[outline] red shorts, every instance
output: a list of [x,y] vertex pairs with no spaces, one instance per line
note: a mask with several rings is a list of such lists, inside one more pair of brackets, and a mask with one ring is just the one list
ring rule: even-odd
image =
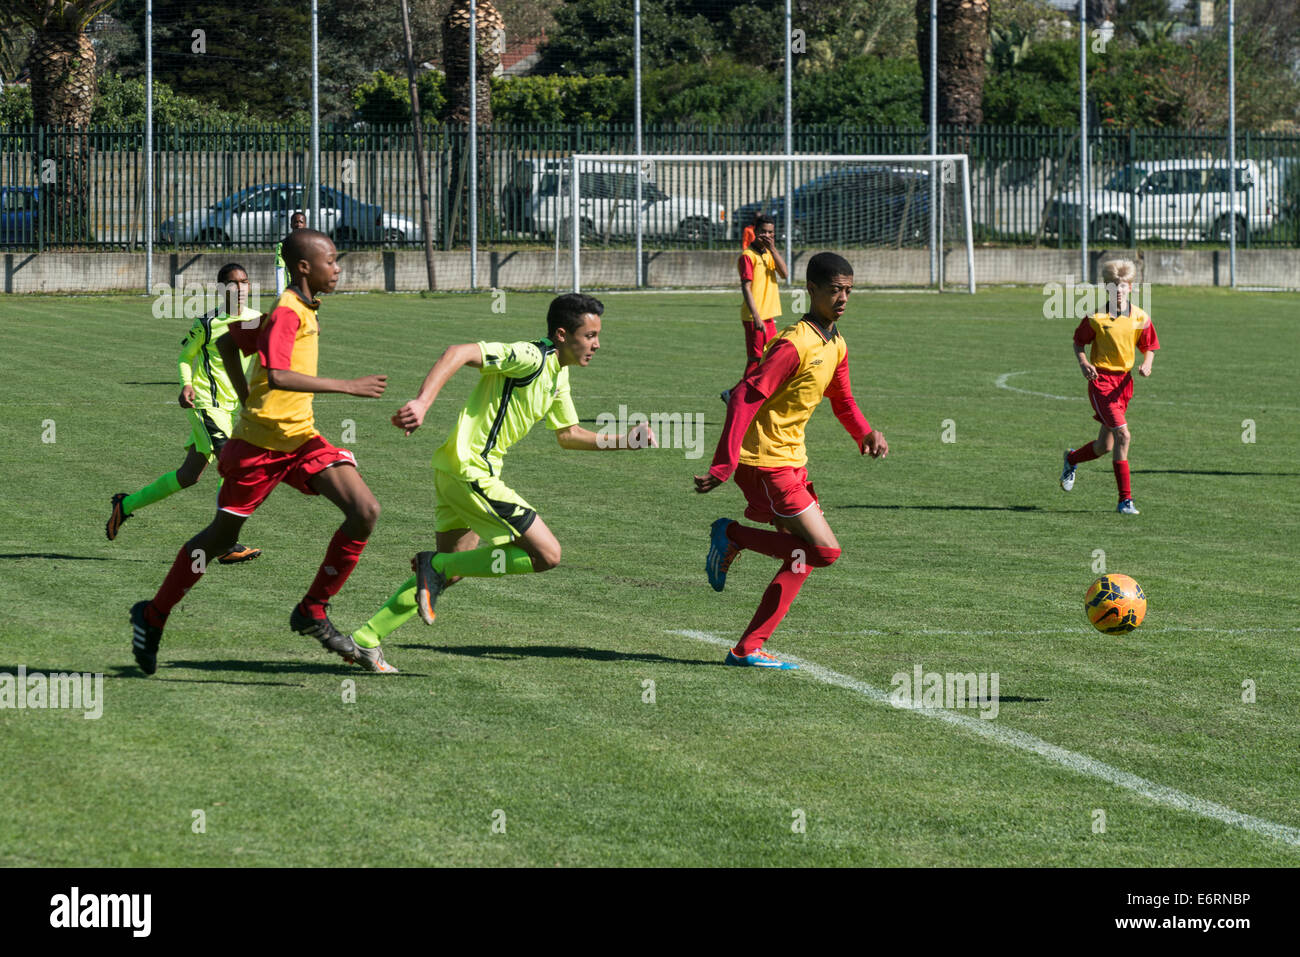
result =
[[741,321],[744,329],[747,359],[749,363],[757,363],[762,357],[765,345],[776,336],[775,319],[767,319],[760,322]]
[[807,467],[761,467],[739,464],[734,474],[735,482],[745,496],[747,503],[744,516],[752,520],[773,525],[775,518],[791,518],[819,503],[812,484],[807,481]]
[[1098,378],[1088,383],[1088,393],[1090,402],[1094,410],[1094,418],[1106,427],[1113,428],[1126,425],[1126,411],[1134,389],[1131,373],[1115,373],[1098,370]]
[[224,481],[218,493],[218,509],[245,518],[264,502],[276,485],[283,481],[307,495],[317,495],[309,483],[313,477],[329,467],[341,464],[357,465],[352,452],[335,447],[322,436],[316,436],[293,451],[287,452],[268,450],[234,437],[225,443],[218,459],[218,470]]

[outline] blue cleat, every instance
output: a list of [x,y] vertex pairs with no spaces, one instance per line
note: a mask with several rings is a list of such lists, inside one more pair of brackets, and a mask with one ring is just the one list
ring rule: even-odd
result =
[[1120,501],[1117,506],[1116,510],[1119,514],[1136,515],[1141,514],[1130,497]]
[[734,650],[729,650],[723,664],[728,665],[766,668],[778,670],[798,670],[799,666],[793,663],[785,662],[762,650],[757,650],[743,657],[735,655]]
[[706,570],[710,584],[715,591],[720,592],[724,589],[728,569],[741,550],[728,538],[726,531],[733,520],[724,517],[716,519],[711,526],[710,548],[706,560]]

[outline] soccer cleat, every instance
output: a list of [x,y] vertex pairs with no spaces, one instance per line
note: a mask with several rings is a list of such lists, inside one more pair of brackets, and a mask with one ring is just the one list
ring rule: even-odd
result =
[[220,564],[232,564],[248,562],[256,558],[262,554],[262,550],[237,543],[217,559]]
[[782,661],[774,656],[760,649],[745,656],[738,656],[730,649],[723,663],[728,665],[767,668],[777,670],[798,670],[799,665]]
[[137,664],[146,675],[153,675],[157,669],[157,653],[163,630],[148,623],[145,611],[150,602],[146,600],[135,603],[129,611],[133,637],[132,650]]
[[124,512],[122,504],[128,493],[120,491],[111,497],[112,511],[105,527],[107,540],[114,541],[122,524],[132,516]]
[[1068,492],[1072,490],[1075,480],[1076,470],[1076,466],[1070,464],[1069,457],[1075,449],[1067,449],[1064,455],[1064,460],[1063,469],[1060,478],[1060,485],[1063,490]]
[[728,389],[721,392],[720,395],[721,400],[726,404],[729,405],[732,390]]
[[710,584],[715,591],[720,592],[724,589],[727,573],[731,564],[741,550],[728,538],[726,531],[733,520],[723,517],[715,520],[711,527],[710,546],[706,561],[706,570]]
[[340,633],[327,616],[321,619],[315,619],[303,613],[300,605],[295,605],[290,617],[290,627],[296,633],[317,639],[324,649],[338,654],[346,661],[350,663],[356,659],[358,649],[350,636]]
[[381,647],[368,648],[357,645],[354,661],[365,670],[379,674],[398,674],[398,670],[384,659]]
[[432,625],[436,617],[434,610],[438,597],[448,584],[446,576],[434,569],[432,562],[435,551],[422,551],[415,556],[417,583],[415,599],[420,618],[427,625]]
[[1116,511],[1120,514],[1131,515],[1141,514],[1130,497],[1120,501],[1117,505]]

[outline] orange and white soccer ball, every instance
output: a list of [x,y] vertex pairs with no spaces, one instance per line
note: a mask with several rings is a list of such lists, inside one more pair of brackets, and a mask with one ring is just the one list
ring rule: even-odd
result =
[[1130,632],[1140,626],[1146,613],[1147,601],[1142,587],[1131,577],[1123,574],[1111,573],[1098,578],[1088,589],[1085,596],[1085,612],[1092,625],[1103,633],[1114,634]]

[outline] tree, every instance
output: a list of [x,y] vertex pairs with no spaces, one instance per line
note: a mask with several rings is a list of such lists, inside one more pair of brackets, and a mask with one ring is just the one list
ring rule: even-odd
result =
[[37,178],[41,185],[39,215],[43,230],[56,230],[56,240],[75,243],[91,240],[88,203],[89,195],[89,144],[87,135],[96,88],[94,47],[86,33],[87,26],[116,0],[65,0],[56,3],[39,0],[0,0],[0,20],[27,25],[35,31],[29,54],[33,113],[36,126],[47,128],[43,155],[36,157],[40,165]]
[[[937,0],[938,26],[938,68],[937,103],[939,124],[974,126],[983,123],[982,103],[989,35],[990,0]],[[923,80],[922,122],[929,121],[930,71],[930,0],[916,0],[916,44]]]

